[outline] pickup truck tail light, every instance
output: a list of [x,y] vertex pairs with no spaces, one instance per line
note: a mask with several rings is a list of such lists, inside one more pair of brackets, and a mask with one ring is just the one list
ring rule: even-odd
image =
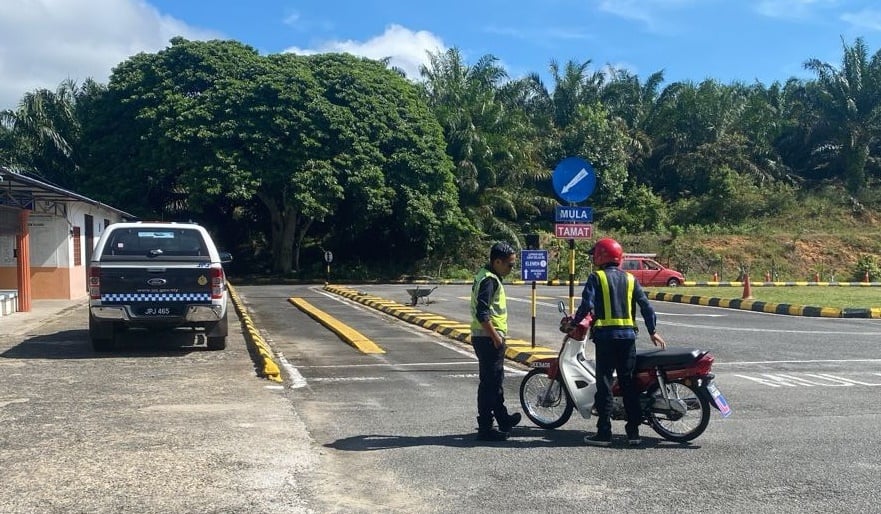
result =
[[225,278],[223,268],[219,265],[213,265],[210,270],[211,284],[211,291],[212,299],[222,299],[225,286]]
[[100,299],[101,294],[100,291],[100,268],[95,266],[90,266],[89,271],[89,294],[90,298],[96,300]]

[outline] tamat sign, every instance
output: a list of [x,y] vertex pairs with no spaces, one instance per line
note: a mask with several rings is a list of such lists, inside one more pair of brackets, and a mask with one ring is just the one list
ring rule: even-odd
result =
[[592,224],[555,224],[555,238],[572,239],[592,239]]

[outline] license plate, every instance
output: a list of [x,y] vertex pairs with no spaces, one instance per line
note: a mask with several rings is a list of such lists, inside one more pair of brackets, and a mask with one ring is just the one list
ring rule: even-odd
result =
[[145,307],[141,309],[141,316],[167,316],[173,314],[173,309],[170,307]]
[[714,382],[710,381],[706,386],[708,391],[713,399],[714,403],[718,407],[720,412],[723,417],[727,417],[731,415],[732,411],[726,399]]

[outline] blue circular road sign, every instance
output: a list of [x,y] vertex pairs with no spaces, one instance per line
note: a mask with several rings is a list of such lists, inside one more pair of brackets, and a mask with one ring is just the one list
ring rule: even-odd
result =
[[575,203],[583,201],[591,195],[596,185],[596,173],[590,163],[578,157],[569,157],[562,160],[553,171],[552,178],[553,187],[557,195],[565,201]]

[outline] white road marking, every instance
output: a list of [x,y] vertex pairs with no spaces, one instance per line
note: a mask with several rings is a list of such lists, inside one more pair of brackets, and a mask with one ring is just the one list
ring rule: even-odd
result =
[[276,352],[277,357],[280,365],[285,370],[291,381],[290,389],[298,389],[309,386],[306,380],[302,375],[297,368],[290,363],[281,352]]
[[869,362],[867,363],[881,362],[881,359],[815,359],[813,360],[790,360],[768,361],[746,361],[724,362],[714,362],[713,367],[725,366],[748,365],[783,364],[800,364],[823,363],[850,363]]
[[[771,374],[763,373],[756,376],[740,374],[735,374],[735,376],[767,386],[772,387],[796,387],[800,386],[809,387],[817,386],[824,387],[847,387],[858,386],[881,387],[881,383],[863,381],[852,378],[841,377],[826,373],[807,373],[797,374],[785,373]],[[871,373],[880,377],[881,373]]]
[[6,400],[0,400],[0,408],[2,408],[13,404],[26,403],[30,401],[30,399],[28,398],[14,398],[16,399]]
[[398,364],[392,363],[351,364],[329,365],[312,365],[300,366],[301,369],[316,369],[339,368],[375,367],[408,367],[431,366],[460,365],[464,365],[473,366],[477,362],[473,361],[433,362],[409,363],[402,363]]
[[314,382],[359,382],[376,381],[380,381],[387,380],[387,377],[315,377],[311,379]]
[[[775,333],[800,334],[852,335],[871,336],[881,336],[881,331],[853,331],[849,332],[843,331],[797,330],[739,327],[711,326],[669,322],[659,320],[658,324],[672,326],[697,329],[704,329],[714,331],[729,331],[752,332]],[[835,318],[825,318],[829,320]]]
[[[656,310],[657,316],[671,316],[694,317],[710,317],[708,318],[725,317],[729,315],[722,313],[715,314],[699,313],[671,313],[658,311]],[[511,301],[531,304],[532,302],[531,298],[526,299],[507,296],[507,301]],[[556,303],[551,303],[540,301],[536,301],[536,305],[539,305],[549,307],[556,309],[557,305]],[[470,301],[470,298],[466,297],[459,297],[459,299]],[[576,300],[576,305],[581,301],[579,296]]]

